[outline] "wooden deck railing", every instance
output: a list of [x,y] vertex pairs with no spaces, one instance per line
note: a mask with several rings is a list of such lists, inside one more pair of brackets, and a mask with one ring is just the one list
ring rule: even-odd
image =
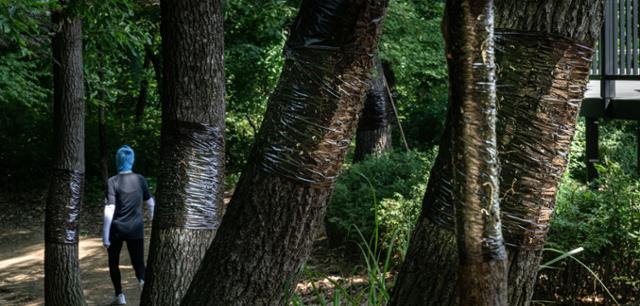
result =
[[610,118],[628,120],[635,120],[639,122],[637,135],[638,151],[637,167],[640,173],[640,99],[626,97],[616,97],[616,81],[640,81],[639,36],[639,17],[640,9],[639,0],[605,0],[604,15],[604,24],[602,30],[601,39],[596,50],[591,71],[591,79],[600,81],[600,95],[596,98],[588,98],[583,101],[581,115],[585,117],[586,133],[586,161],[588,180],[596,179],[598,175],[594,164],[599,163],[599,131],[598,127],[600,118]]

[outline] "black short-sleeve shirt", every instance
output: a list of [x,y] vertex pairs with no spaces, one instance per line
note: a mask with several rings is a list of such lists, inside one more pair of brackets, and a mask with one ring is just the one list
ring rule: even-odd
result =
[[110,237],[114,239],[126,240],[131,239],[142,239],[144,235],[143,216],[143,202],[151,198],[146,179],[141,175],[134,173],[123,173],[112,177],[108,180],[107,195],[107,204],[115,205],[115,211],[110,233]]

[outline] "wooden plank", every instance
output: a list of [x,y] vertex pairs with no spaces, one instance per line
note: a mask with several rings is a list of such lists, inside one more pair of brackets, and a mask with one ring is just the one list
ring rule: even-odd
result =
[[637,146],[636,150],[637,152],[636,165],[637,173],[640,174],[640,120],[638,120],[636,124],[637,124],[636,129],[636,138]]
[[620,119],[629,120],[640,120],[640,100],[632,99],[627,100],[619,99],[613,99],[609,104],[606,110],[605,116],[608,118]]
[[633,35],[632,12],[632,0],[625,0],[626,4],[626,24],[625,28],[626,46],[625,52],[626,54],[626,75],[633,75],[632,63],[633,57],[632,58],[633,50],[632,39]]
[[640,81],[640,75],[603,75],[605,76],[599,75],[594,75],[589,77],[591,78],[589,79],[596,80],[617,80],[626,81]]
[[617,0],[606,0],[604,16],[605,21],[603,26],[601,42],[601,72],[604,80],[601,83],[601,96],[606,98],[615,96],[615,81],[604,79],[608,76],[617,74]]
[[640,120],[640,99],[608,99],[609,103],[605,105],[605,100],[601,98],[587,98],[583,100],[580,112],[580,116],[584,117],[599,118],[605,118],[627,120]]
[[617,55],[618,57],[617,61],[619,70],[615,74],[626,75],[626,54],[625,52],[627,48],[626,45],[625,32],[626,34],[625,9],[625,0],[618,0],[618,13],[616,17],[618,24],[618,32],[616,36],[620,47]]
[[633,30],[633,74],[638,75],[640,75],[640,72],[638,68],[638,62],[640,61],[638,58],[638,0],[633,0],[633,20],[631,26],[632,24]]
[[581,106],[580,116],[585,117],[599,118],[603,118],[606,116],[606,112],[603,99],[599,98],[585,98]]

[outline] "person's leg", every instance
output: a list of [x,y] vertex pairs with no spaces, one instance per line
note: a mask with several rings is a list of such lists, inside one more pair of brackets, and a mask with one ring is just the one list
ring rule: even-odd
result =
[[134,240],[127,240],[127,246],[129,253],[132,265],[135,271],[136,277],[139,281],[144,281],[144,277],[146,268],[144,262],[144,239],[136,239]]
[[115,291],[116,296],[122,293],[121,280],[121,276],[119,268],[119,258],[123,242],[120,240],[115,239],[111,239],[111,244],[108,249],[108,255],[109,269],[110,275]]

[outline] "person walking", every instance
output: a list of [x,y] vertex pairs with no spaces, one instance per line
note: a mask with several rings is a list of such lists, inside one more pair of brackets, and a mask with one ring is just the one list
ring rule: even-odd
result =
[[125,145],[116,152],[116,163],[118,174],[108,179],[104,211],[103,244],[107,250],[110,276],[115,290],[115,296],[111,305],[122,305],[126,304],[125,296],[122,291],[119,261],[122,245],[126,242],[132,265],[141,288],[144,283],[145,268],[144,257],[144,235],[143,212],[143,202],[147,205],[150,219],[153,217],[155,203],[149,192],[147,181],[142,175],[132,172],[135,156],[133,149]]

